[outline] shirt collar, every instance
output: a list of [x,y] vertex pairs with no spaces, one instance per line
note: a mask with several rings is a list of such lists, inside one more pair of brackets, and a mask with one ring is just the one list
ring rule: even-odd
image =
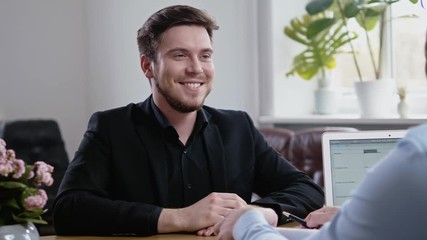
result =
[[170,123],[167,119],[161,112],[159,108],[158,108],[154,102],[153,98],[151,98],[150,101],[150,106],[154,115],[155,120],[157,121],[162,128],[165,128],[172,127]]
[[[168,120],[162,113],[159,108],[158,108],[154,102],[153,98],[151,98],[150,101],[150,106],[154,115],[155,120],[159,123],[160,127],[164,129],[165,130],[169,128],[173,128],[173,127]],[[197,115],[195,124],[195,128],[196,132],[200,130],[202,133],[208,124],[208,117],[206,112],[205,112],[202,107],[201,109],[197,111]]]

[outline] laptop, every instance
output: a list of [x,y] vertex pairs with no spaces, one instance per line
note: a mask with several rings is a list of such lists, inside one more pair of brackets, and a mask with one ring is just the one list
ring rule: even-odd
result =
[[344,132],[327,132],[322,135],[322,146],[324,178],[325,201],[327,206],[340,206],[351,197],[352,193],[356,188],[366,174],[367,170],[378,162],[384,157],[396,146],[398,141],[406,135],[406,130],[382,130],[380,131],[366,131]]

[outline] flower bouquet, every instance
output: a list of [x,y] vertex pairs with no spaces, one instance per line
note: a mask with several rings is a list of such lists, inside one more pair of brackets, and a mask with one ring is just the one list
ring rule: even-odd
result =
[[53,181],[52,174],[53,170],[52,166],[40,161],[35,162],[34,165],[28,165],[22,159],[17,159],[14,150],[10,149],[6,149],[6,142],[0,138],[0,226],[18,224],[25,224],[30,222],[38,224],[46,224],[47,222],[43,220],[41,216],[46,210],[43,210],[48,198],[45,190],[38,188],[43,185],[48,186],[52,185]]

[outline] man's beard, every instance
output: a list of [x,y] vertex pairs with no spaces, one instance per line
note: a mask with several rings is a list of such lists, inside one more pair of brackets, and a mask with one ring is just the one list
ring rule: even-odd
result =
[[[204,98],[203,100],[200,104],[194,105],[185,104],[185,103],[174,97],[166,90],[162,88],[159,84],[157,80],[156,79],[155,83],[159,93],[163,96],[171,107],[175,110],[182,113],[189,113],[201,109],[204,103]],[[207,94],[205,97],[209,94],[209,90]]]

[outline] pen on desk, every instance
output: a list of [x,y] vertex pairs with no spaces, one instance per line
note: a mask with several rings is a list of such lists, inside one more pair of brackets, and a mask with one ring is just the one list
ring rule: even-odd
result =
[[305,221],[301,218],[289,213],[285,211],[282,212],[282,213],[291,220],[297,222],[306,228],[310,228],[307,225],[306,221]]

